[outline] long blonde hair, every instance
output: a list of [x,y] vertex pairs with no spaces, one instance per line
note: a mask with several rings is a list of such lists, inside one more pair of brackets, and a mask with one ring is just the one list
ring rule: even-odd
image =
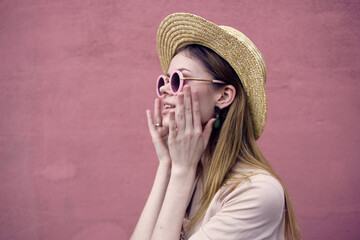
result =
[[[195,215],[190,221],[189,228],[193,227],[204,215],[217,191],[223,186],[234,179],[235,175],[232,169],[237,162],[241,162],[255,168],[264,170],[277,179],[284,189],[285,197],[285,239],[300,239],[300,235],[296,221],[295,214],[286,188],[284,184],[271,167],[261,152],[256,142],[251,115],[247,102],[245,94],[238,76],[229,64],[217,54],[209,48],[195,44],[191,44],[178,49],[175,54],[183,51],[191,56],[201,61],[208,71],[213,75],[214,79],[220,79],[235,87],[236,91],[235,99],[231,105],[221,111],[222,126],[218,129],[214,129],[207,148],[206,153],[209,158],[209,168],[208,172],[201,204]],[[237,179],[237,183],[244,180]],[[212,84],[216,87],[221,87],[216,84]],[[200,166],[199,175],[202,172]]]

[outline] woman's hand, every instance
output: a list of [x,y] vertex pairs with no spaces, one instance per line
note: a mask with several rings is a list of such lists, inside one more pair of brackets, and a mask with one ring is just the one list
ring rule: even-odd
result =
[[154,114],[154,118],[152,115],[150,110],[146,111],[148,123],[148,126],[152,139],[157,155],[159,159],[160,163],[163,163],[171,165],[171,161],[169,152],[167,144],[167,138],[169,133],[169,129],[165,127],[162,126],[161,106],[161,102],[159,98],[156,98],[155,101]]
[[198,91],[191,91],[190,85],[183,88],[183,93],[179,93],[177,97],[177,101],[175,110],[170,111],[169,122],[169,132],[168,143],[172,164],[172,170],[178,170],[183,171],[196,170],[199,161],[208,143],[211,133],[213,124],[215,119],[209,120],[204,129],[202,129]]

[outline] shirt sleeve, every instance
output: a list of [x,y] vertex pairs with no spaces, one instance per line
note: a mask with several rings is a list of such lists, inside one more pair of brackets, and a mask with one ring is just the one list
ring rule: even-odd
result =
[[271,176],[263,174],[260,174],[250,177],[250,181],[246,181],[238,185],[224,197],[217,197],[222,199],[215,215],[210,218],[208,222],[189,238],[189,240],[240,240],[271,239],[275,232],[282,228],[279,224],[283,224],[284,206],[284,194],[283,189],[279,182]]

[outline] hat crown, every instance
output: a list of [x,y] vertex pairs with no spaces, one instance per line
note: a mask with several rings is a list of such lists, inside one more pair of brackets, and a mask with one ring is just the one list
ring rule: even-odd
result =
[[247,45],[247,46],[251,52],[255,57],[256,60],[261,68],[263,77],[264,85],[266,81],[266,67],[265,62],[260,52],[253,42],[241,32],[236,29],[229,26],[222,25],[218,26],[221,28],[229,34],[236,38],[238,41],[242,42]]

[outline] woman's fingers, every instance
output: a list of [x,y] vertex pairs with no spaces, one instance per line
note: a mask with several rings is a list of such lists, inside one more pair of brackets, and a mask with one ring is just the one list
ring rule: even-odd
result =
[[151,135],[154,141],[154,139],[160,134],[157,131],[157,127],[155,126],[152,114],[150,110],[146,110],[146,112],[148,123],[148,127]]
[[179,93],[177,97],[177,102],[175,110],[176,115],[175,116],[176,122],[176,126],[179,132],[183,132],[185,128],[184,113],[184,95],[183,93]]
[[154,125],[153,120],[151,113],[151,112],[150,110],[146,110],[146,112],[148,123],[148,127],[150,131],[151,134],[154,129]]
[[160,99],[155,99],[154,116],[152,114],[151,110],[146,110],[146,111],[148,126],[150,133],[153,139],[158,138],[162,138],[168,135],[168,128],[162,126],[161,107],[161,103]]
[[169,138],[168,140],[170,144],[171,140],[173,143],[177,135],[176,128],[177,128],[175,118],[175,111],[173,110],[172,109],[169,113]]
[[170,158],[168,148],[166,144],[163,139],[163,137],[167,135],[168,131],[167,128],[159,127],[161,128],[156,127],[154,124],[153,118],[152,114],[150,110],[146,110],[146,113],[148,122],[148,126],[157,155],[158,155],[159,161],[170,161]]
[[155,99],[154,110],[154,124],[162,125],[160,124],[162,124],[161,109],[161,100],[158,98]]
[[185,126],[187,130],[192,130],[193,126],[193,115],[191,97],[191,90],[190,86],[185,86],[184,89],[184,98],[185,122]]
[[202,136],[204,143],[204,149],[205,149],[208,143],[209,139],[210,138],[213,127],[213,125],[215,121],[215,119],[213,118],[209,120],[206,125],[202,134]]
[[195,91],[192,91],[192,104],[193,118],[194,130],[197,131],[202,131],[202,127],[201,120],[200,109],[199,98],[197,90],[193,90]]

